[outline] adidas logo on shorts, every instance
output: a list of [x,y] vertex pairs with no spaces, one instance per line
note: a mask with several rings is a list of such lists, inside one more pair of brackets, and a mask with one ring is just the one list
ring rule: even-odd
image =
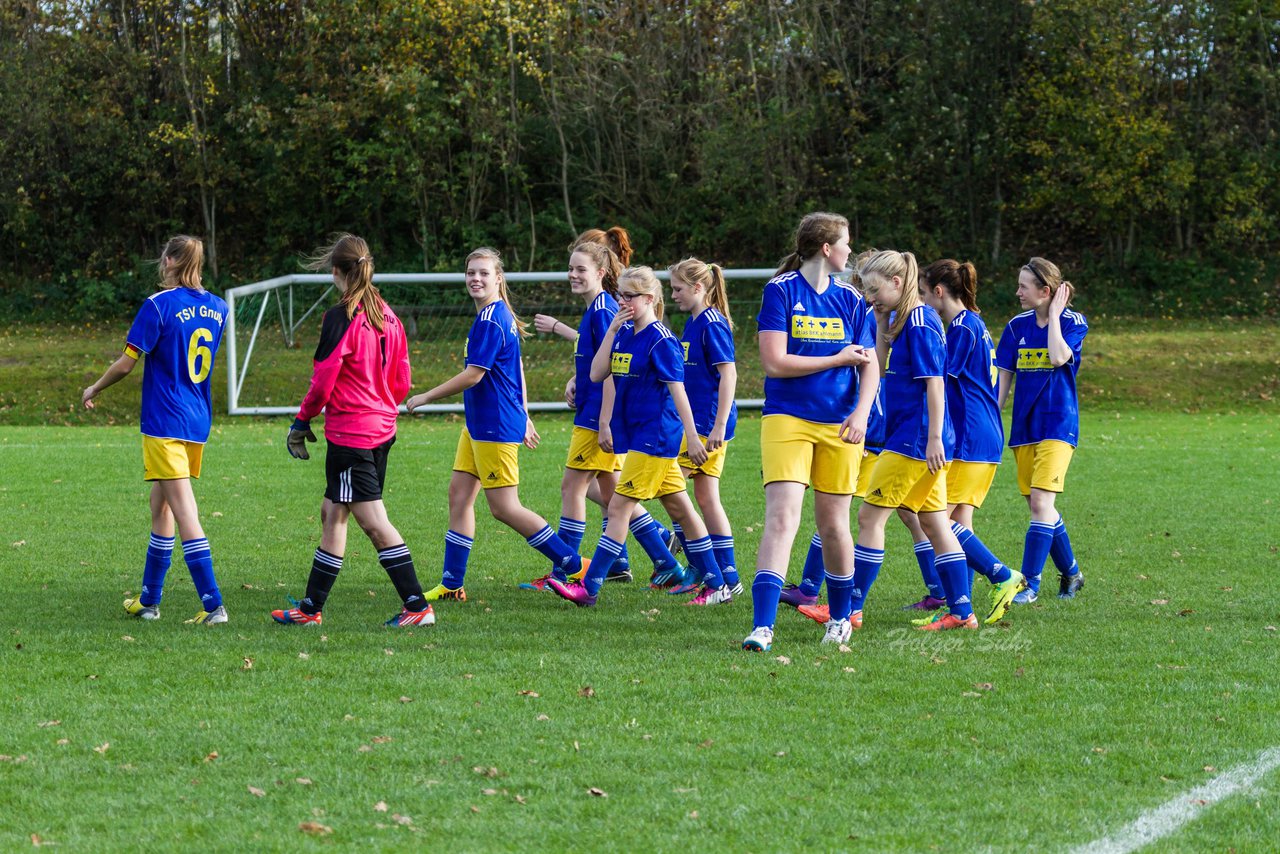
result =
[[628,480],[624,485],[625,487],[630,488],[634,488],[634,483],[630,480]]
[[877,488],[870,495],[878,497],[883,497],[881,489]]
[[492,481],[497,479],[496,473],[492,471],[488,473],[487,479]]
[[575,456],[574,461],[577,462],[585,462],[585,458],[580,454],[579,454]]

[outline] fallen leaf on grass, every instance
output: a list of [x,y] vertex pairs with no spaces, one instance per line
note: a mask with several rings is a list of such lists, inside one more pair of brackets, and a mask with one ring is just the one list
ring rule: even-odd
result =
[[204,757],[204,762],[210,762],[218,759],[220,754],[216,751],[212,751]]
[[787,755],[785,751],[777,751],[775,754],[776,757],[784,757]]
[[400,703],[409,703],[413,702],[413,698],[411,698],[406,696],[402,696],[398,699]]
[[93,751],[101,755],[105,755],[108,750],[109,750],[110,746],[110,742],[106,742],[101,745],[94,747]]
[[698,745],[699,749],[704,749],[709,748],[714,745],[714,741],[711,739],[707,739]]
[[380,744],[387,743],[393,741],[393,738],[388,736],[376,736],[372,738],[372,742],[376,744]]
[[308,821],[302,822],[298,825],[298,829],[302,832],[312,835],[321,836],[332,834],[332,828],[317,822]]
[[522,696],[526,696],[534,698],[538,698],[540,696],[537,692],[530,690],[521,690],[517,693]]
[[470,805],[470,810],[473,814],[474,813],[478,814],[480,811],[478,807],[474,805],[472,805],[471,807]]
[[122,640],[129,642],[131,642],[135,640],[135,638],[131,636],[127,635],[121,637]]
[[477,766],[472,769],[477,774],[490,778],[496,778],[502,775],[500,771],[497,767],[489,766],[491,767]]
[[689,818],[695,820],[699,818],[699,814],[697,810],[692,810],[688,815]]
[[1210,773],[1214,773],[1216,770],[1215,766],[1207,765],[1202,769],[1206,772]]
[[392,817],[393,821],[403,826],[407,826],[412,825],[413,821],[410,816],[397,814],[393,814]]
[[1092,752],[1096,754],[1103,755],[1107,754],[1107,749],[1103,747],[1096,746],[1092,748]]
[[19,540],[11,544],[12,547],[16,548],[24,546],[27,544],[25,540]]
[[543,714],[539,714],[536,719],[538,721],[548,721],[551,719],[547,715]]
[[62,738],[57,740],[56,744],[61,746],[63,745],[67,745],[70,743],[69,739]]
[[586,698],[594,697],[596,692],[590,684],[581,688],[578,692],[579,696]]
[[264,797],[266,792],[262,789],[252,786],[247,786],[248,792],[252,795],[256,797]]
[[1265,629],[1263,630],[1273,632],[1277,631],[1277,627],[1273,625],[1269,625],[1263,628]]
[[517,794],[518,795],[514,795],[514,800],[519,804],[523,805],[527,804],[527,800],[522,796]]
[[775,660],[784,665],[791,665],[791,660],[789,657],[780,655],[781,656],[777,656]]
[[838,651],[841,653],[851,653],[852,651],[851,647],[847,644],[840,644],[838,647]]
[[487,788],[482,790],[481,794],[487,796],[493,796],[499,794],[498,790],[491,788]]
[[982,696],[980,693],[972,691],[966,691],[962,692],[962,696],[969,698],[977,698]]
[[608,793],[601,789],[597,787],[592,787],[588,789],[588,793],[593,796],[597,797],[606,798],[608,797]]
[[847,666],[842,668],[843,672],[848,673],[857,673],[856,669],[852,667]]
[[373,810],[377,812],[387,812],[388,806],[385,801],[380,801],[373,806]]
[[395,654],[393,649],[389,648],[384,648],[384,654],[391,656]]
[[244,657],[242,666],[241,670],[247,671],[252,669],[254,665],[254,660],[248,657]]
[[296,784],[303,785],[312,785],[313,781],[309,778],[299,777],[294,779]]
[[974,687],[981,691],[992,691],[994,687],[993,683],[987,682],[982,682],[978,683],[974,683]]
[[305,652],[299,652],[298,658],[302,660],[310,660],[310,655]]
[[40,722],[38,725],[39,728],[44,728],[53,727],[57,726],[61,724],[61,720],[51,720],[49,721]]
[[1149,604],[1158,605],[1165,605],[1169,604],[1169,599],[1153,599]]
[[362,744],[357,748],[357,752],[362,753],[371,752],[372,748],[369,744]]

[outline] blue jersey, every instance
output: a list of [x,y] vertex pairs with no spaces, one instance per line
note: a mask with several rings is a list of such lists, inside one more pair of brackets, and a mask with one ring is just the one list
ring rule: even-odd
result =
[[183,287],[175,287],[158,292],[147,299],[139,310],[128,333],[126,353],[136,358],[141,354],[147,355],[143,379],[140,426],[143,435],[201,443],[206,442],[210,433],[212,414],[210,377],[215,357],[222,339],[227,306],[222,299],[206,291]]
[[[765,285],[758,321],[759,332],[782,332],[787,334],[786,353],[817,358],[834,355],[850,344],[874,348],[874,331],[869,321],[871,314],[864,299],[851,285],[831,277],[826,288],[820,293],[796,270],[777,276]],[[856,370],[851,366],[828,369],[800,377],[782,378],[765,377],[763,415],[785,414],[817,423],[841,423],[855,408],[857,395]]]
[[590,365],[618,309],[617,301],[606,292],[602,291],[591,302],[578,327],[578,336],[575,346],[575,369],[576,383],[575,402],[576,410],[574,425],[594,431],[598,430],[602,391],[602,383],[593,383],[590,378]]
[[995,364],[995,346],[984,323],[976,313],[963,309],[947,326],[946,339],[947,361],[946,395],[948,410],[955,432],[955,460],[979,463],[999,463],[1003,454],[1004,432],[996,395],[997,371]]
[[485,368],[485,374],[481,382],[463,392],[466,426],[473,440],[506,443],[523,442],[527,418],[523,400],[523,392],[520,335],[514,317],[506,303],[500,300],[484,307],[480,310],[469,332],[464,353],[465,365]]
[[997,348],[996,361],[997,368],[1015,373],[1013,412],[1009,442],[1011,447],[1032,444],[1047,440],[1062,441],[1074,446],[1078,443],[1079,419],[1076,377],[1081,358],[1082,343],[1089,329],[1084,315],[1070,310],[1063,311],[1060,322],[1064,340],[1072,352],[1072,360],[1055,368],[1050,359],[1048,347],[1048,328],[1037,325],[1035,310],[1030,310],[1014,317],[1006,326]]
[[616,454],[634,450],[656,457],[674,458],[678,456],[684,429],[665,383],[684,381],[684,370],[681,346],[671,331],[661,321],[655,321],[637,334],[631,322],[622,325],[615,336],[611,358],[611,370],[616,392],[611,426]]
[[[867,430],[864,442],[865,450],[878,453],[883,449],[885,433],[885,384],[882,377],[878,383],[877,392],[869,414]],[[868,321],[871,339],[874,343],[877,328],[874,313],[871,313]]]
[[[885,437],[883,450],[920,460],[926,459],[929,426],[926,386],[927,379],[945,377],[946,353],[942,322],[936,311],[927,305],[920,305],[913,309],[890,347],[885,372]],[[942,438],[947,460],[952,459],[955,437],[951,423],[944,406],[944,419]]]
[[[705,437],[710,433],[718,414],[720,379],[719,365],[735,363],[735,346],[732,331],[726,318],[717,309],[709,307],[686,322],[681,340],[683,348],[685,376],[684,382],[698,434]],[[728,440],[734,437],[737,419],[736,403],[731,401],[724,438]]]

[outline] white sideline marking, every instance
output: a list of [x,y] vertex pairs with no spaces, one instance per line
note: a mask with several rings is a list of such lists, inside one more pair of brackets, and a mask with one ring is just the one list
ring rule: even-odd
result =
[[1213,805],[1243,790],[1249,789],[1262,778],[1280,765],[1280,747],[1273,747],[1262,752],[1254,762],[1238,766],[1142,815],[1119,831],[1089,844],[1072,849],[1073,854],[1124,854],[1138,850],[1172,833],[1196,818]]

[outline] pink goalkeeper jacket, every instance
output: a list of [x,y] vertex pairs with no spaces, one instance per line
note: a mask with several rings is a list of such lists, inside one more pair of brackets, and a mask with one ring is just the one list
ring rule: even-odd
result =
[[339,304],[324,314],[320,339],[315,354],[312,380],[297,417],[307,422],[325,410],[324,430],[327,441],[346,447],[368,449],[381,445],[395,436],[398,407],[411,388],[411,373],[405,331],[397,316],[383,303],[384,325],[380,332],[368,320],[362,307],[358,308],[353,318],[348,319],[345,305]]

